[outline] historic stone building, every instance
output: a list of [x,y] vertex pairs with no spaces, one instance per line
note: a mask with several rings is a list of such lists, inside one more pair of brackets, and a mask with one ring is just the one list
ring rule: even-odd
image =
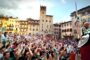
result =
[[40,32],[41,34],[45,34],[46,33],[47,34],[48,33],[52,34],[53,32],[53,16],[51,15],[46,15],[46,7],[44,6],[40,6],[40,24],[39,22],[40,26]]
[[18,22],[18,18],[9,17],[5,16],[2,16],[0,19],[0,23],[1,27],[0,25],[0,30],[2,33],[6,31],[7,32],[14,32],[12,33],[17,32],[19,31],[19,26],[17,22]]
[[0,20],[0,31],[3,32],[1,31],[2,29],[5,33],[5,31],[15,33],[19,33],[21,35],[25,35],[29,34],[33,35],[40,34],[53,34],[53,16],[51,15],[46,15],[46,6],[40,6],[40,16],[39,20],[37,20],[29,18],[25,20],[19,20],[18,18],[8,17],[1,17]]
[[60,39],[61,37],[61,25],[57,23],[56,23],[54,24],[53,25],[53,29],[54,35],[56,39]]
[[28,20],[28,33],[32,35],[40,34],[39,33],[39,24],[40,20],[34,20],[30,18],[26,19]]
[[19,34],[22,35],[27,35],[28,33],[28,21],[21,20],[17,22],[19,22]]
[[61,27],[60,26],[61,30],[61,38],[72,38],[73,37],[72,32],[73,27],[72,26],[72,21],[68,21],[66,22],[60,23]]
[[[22,20],[18,22],[20,22],[20,34],[23,34],[21,33],[25,34],[29,34],[33,35],[40,34],[52,34],[53,32],[53,16],[51,15],[46,15],[46,7],[44,6],[40,6],[40,16],[39,20],[37,20],[29,18],[25,21]],[[25,28],[25,26],[26,26],[26,27]],[[25,31],[26,31],[26,32],[25,33]]]

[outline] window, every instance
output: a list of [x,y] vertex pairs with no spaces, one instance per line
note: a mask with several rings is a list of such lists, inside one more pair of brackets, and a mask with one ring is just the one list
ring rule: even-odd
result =
[[41,21],[44,22],[44,20]]
[[69,29],[67,29],[67,32],[69,32]]
[[66,32],[66,29],[63,31]]
[[38,31],[38,29],[35,30]]
[[72,29],[70,29],[70,32],[72,32]]
[[48,22],[47,19],[46,22]]
[[28,34],[31,35],[31,33]]
[[34,32],[34,29],[33,30]]
[[43,32],[43,29],[42,30]]
[[66,29],[65,29],[63,30],[62,31],[62,32],[66,32]]

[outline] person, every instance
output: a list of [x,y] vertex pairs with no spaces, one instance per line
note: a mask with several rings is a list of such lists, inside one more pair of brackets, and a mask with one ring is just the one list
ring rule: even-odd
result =
[[75,55],[74,51],[71,51],[70,55],[69,60],[75,60]]
[[10,55],[9,51],[6,51],[2,54],[4,55],[3,60],[9,60],[10,59]]
[[66,50],[63,46],[60,50],[60,55],[59,60],[67,60],[66,55],[65,57],[66,53]]
[[1,48],[0,51],[0,60],[3,60],[3,52]]
[[2,34],[1,39],[3,46],[4,48],[7,40],[7,32],[4,32],[4,34]]
[[16,60],[16,57],[14,53],[14,49],[12,48],[8,48],[10,49],[9,54],[10,52],[10,56],[9,60]]
[[[89,22],[85,22],[83,26],[85,27],[85,30],[83,32],[83,36],[81,37],[81,41],[82,39],[85,41],[83,42],[80,44],[79,43],[80,48],[81,60],[90,60],[90,23]],[[85,39],[83,39],[83,38],[84,38]],[[86,42],[86,43],[85,44],[85,42]],[[80,47],[80,45],[81,45],[81,46]]]

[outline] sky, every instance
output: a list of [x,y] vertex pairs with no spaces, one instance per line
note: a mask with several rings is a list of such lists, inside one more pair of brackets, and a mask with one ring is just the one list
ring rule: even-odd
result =
[[89,5],[90,5],[90,1],[89,0],[0,0],[0,12],[1,16],[2,14],[6,16],[9,16],[18,17],[19,19],[26,20],[26,18],[28,18],[39,19],[40,15],[40,5],[46,6],[47,8],[47,13],[45,14],[49,15],[53,15],[53,21],[54,23],[63,22],[71,20],[70,14],[74,11],[75,11],[75,1],[77,2],[77,8],[78,10]]

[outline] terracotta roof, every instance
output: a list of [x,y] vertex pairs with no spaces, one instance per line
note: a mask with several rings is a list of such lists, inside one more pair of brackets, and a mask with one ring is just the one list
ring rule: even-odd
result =
[[28,22],[29,21],[37,20],[38,19],[27,18]]
[[52,24],[55,25],[60,25],[58,23],[54,23],[56,24]]
[[36,20],[29,18],[30,19],[26,19],[28,20],[28,24],[39,24],[39,21],[41,20]]

